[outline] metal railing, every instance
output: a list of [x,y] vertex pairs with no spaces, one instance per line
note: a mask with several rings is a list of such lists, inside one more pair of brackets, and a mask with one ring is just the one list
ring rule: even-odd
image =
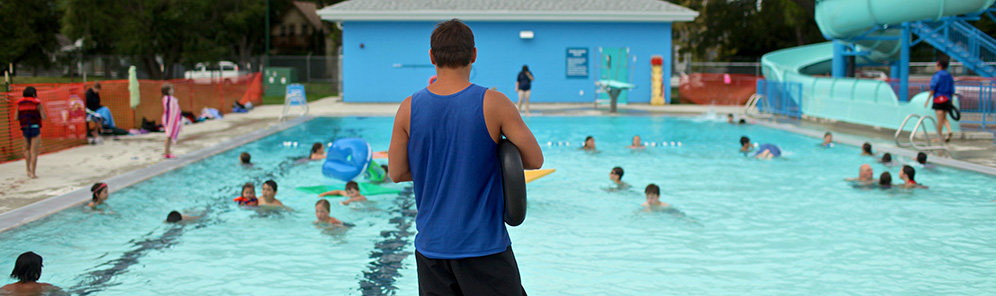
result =
[[[930,146],[931,140],[930,133],[925,130],[922,131],[927,142],[918,142],[914,139],[917,133],[923,125],[924,121],[929,119],[936,127],[937,123],[933,116],[922,116],[918,114],[909,114],[904,119],[901,125],[896,131],[894,135],[894,141],[897,147],[906,148],[912,148],[921,151],[930,151],[939,150],[950,151],[943,143],[941,134],[937,134],[937,140],[940,146]],[[908,142],[904,143],[900,141],[900,137],[907,123],[914,118],[918,118],[914,127],[909,135]]]

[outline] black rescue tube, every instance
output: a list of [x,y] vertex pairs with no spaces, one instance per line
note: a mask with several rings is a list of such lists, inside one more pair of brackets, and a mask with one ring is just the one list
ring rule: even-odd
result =
[[499,143],[497,148],[498,152],[498,157],[500,164],[505,202],[504,221],[511,226],[518,226],[524,221],[526,213],[526,184],[520,152],[516,146],[506,139],[502,139]]
[[961,113],[959,109],[952,104],[951,109],[947,110],[954,121],[960,121],[961,117]]

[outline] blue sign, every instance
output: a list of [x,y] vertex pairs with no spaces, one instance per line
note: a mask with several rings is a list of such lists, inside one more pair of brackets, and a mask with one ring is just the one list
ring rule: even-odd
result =
[[566,78],[586,78],[589,76],[588,67],[588,48],[567,48],[566,53]]
[[286,86],[285,102],[288,101],[293,105],[300,105],[306,103],[306,99],[305,88],[303,84],[290,84]]

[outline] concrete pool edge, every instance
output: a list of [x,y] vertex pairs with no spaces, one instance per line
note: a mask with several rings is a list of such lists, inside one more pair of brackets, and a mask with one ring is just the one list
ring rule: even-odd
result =
[[[996,176],[996,168],[951,158],[937,157],[930,157],[928,162],[954,168],[988,175],[992,176]],[[753,118],[756,124],[766,127],[822,139],[825,132],[800,127],[785,123],[769,122],[762,118]],[[875,149],[880,152],[887,152],[896,155],[901,155],[915,160],[918,151],[898,147],[894,145],[878,143]],[[846,134],[840,134],[835,132],[833,138],[835,142],[860,147],[865,141],[850,136]]]
[[[134,170],[111,177],[104,181],[113,192],[173,170],[235,148],[298,125],[314,118],[309,116],[292,119],[258,130],[243,134],[213,145],[186,154],[172,160],[164,160],[147,167]],[[0,214],[0,232],[4,232],[51,215],[71,207],[80,205],[90,199],[90,193],[88,188],[81,188],[70,192],[41,200],[31,204]]]

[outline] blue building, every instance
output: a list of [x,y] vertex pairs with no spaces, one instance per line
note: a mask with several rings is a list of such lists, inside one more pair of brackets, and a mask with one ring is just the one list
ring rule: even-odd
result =
[[[336,22],[343,32],[342,43],[343,100],[349,102],[399,102],[417,90],[426,86],[436,70],[429,60],[430,36],[436,23],[454,18],[462,19],[474,31],[478,55],[471,74],[471,82],[500,91],[516,101],[515,79],[523,65],[528,65],[535,78],[532,88],[531,102],[548,103],[577,102],[593,102],[597,96],[595,83],[599,78],[627,81],[638,86],[619,97],[633,103],[649,103],[651,95],[651,55],[664,56],[664,84],[669,81],[672,52],[672,22],[693,21],[698,12],[661,0],[501,0],[351,0],[321,9],[318,13],[323,20]],[[664,98],[670,98],[670,86],[664,86]]]

